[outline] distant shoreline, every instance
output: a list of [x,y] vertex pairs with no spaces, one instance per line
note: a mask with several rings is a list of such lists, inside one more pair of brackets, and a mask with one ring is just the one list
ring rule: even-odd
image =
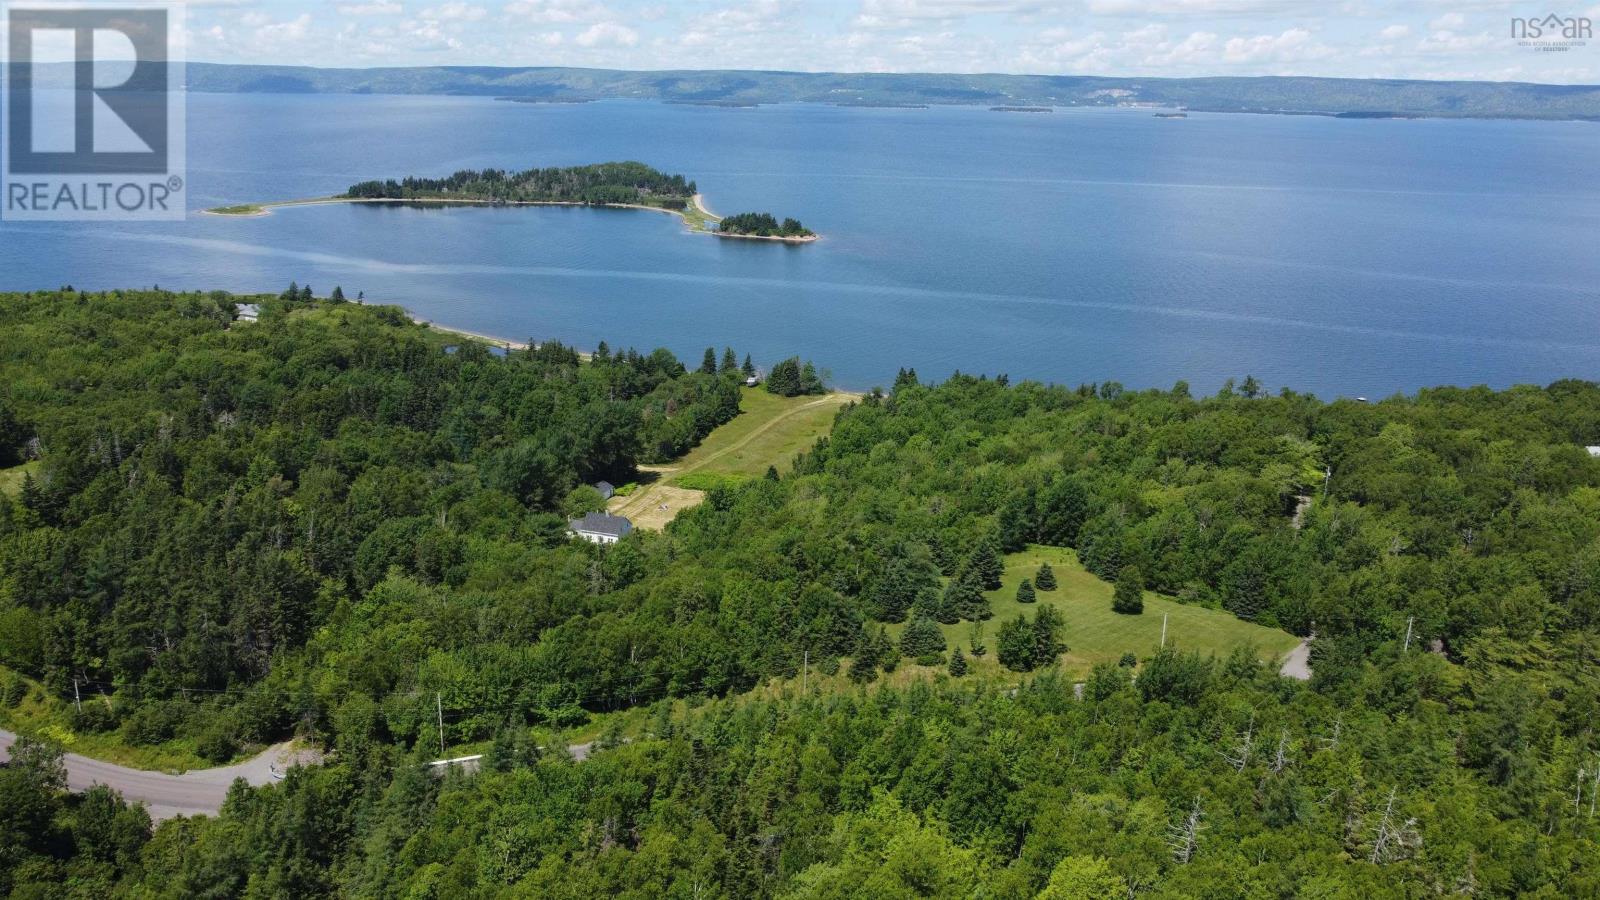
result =
[[703,195],[697,193],[691,197],[685,209],[679,210],[642,204],[612,203],[597,204],[578,201],[514,201],[459,198],[374,198],[335,196],[232,205],[201,210],[202,214],[227,218],[257,218],[271,215],[273,210],[299,207],[340,204],[364,204],[454,206],[503,206],[530,207],[547,206],[628,209],[665,213],[677,216],[686,224],[691,233],[712,235],[720,238],[769,241],[796,244],[816,242],[820,236],[815,234],[800,236],[769,236],[721,232],[712,227],[722,221],[722,217],[711,212],[704,204]]

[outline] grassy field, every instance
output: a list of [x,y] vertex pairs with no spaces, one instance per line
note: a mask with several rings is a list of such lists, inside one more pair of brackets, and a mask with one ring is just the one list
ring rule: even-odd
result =
[[704,500],[703,488],[719,479],[735,480],[762,476],[770,465],[785,473],[798,452],[810,448],[818,437],[828,434],[837,410],[856,396],[837,392],[820,397],[781,398],[760,388],[744,388],[740,415],[712,432],[686,456],[671,465],[645,468],[656,480],[625,497],[613,498],[607,511],[629,518],[638,529],[660,530],[683,509],[689,508]]
[[811,448],[817,438],[829,432],[838,409],[855,398],[852,394],[834,393],[819,397],[782,398],[759,388],[745,388],[739,417],[717,429],[681,460],[669,468],[675,478],[701,472],[720,475],[756,477],[763,475],[769,465],[776,466],[781,473],[788,470],[796,453]]
[[21,488],[26,474],[30,472],[37,472],[40,464],[37,460],[14,467],[0,470],[0,493],[15,496]]
[[[1159,646],[1163,617],[1167,616],[1167,643],[1176,647],[1222,656],[1239,645],[1251,645],[1263,661],[1279,661],[1299,640],[1286,632],[1246,622],[1227,612],[1178,602],[1147,591],[1143,615],[1123,616],[1110,610],[1113,587],[1085,570],[1071,549],[1036,546],[1006,557],[1002,588],[987,594],[995,616],[983,624],[983,642],[989,649],[974,671],[998,673],[994,637],[1000,623],[1025,612],[1031,619],[1038,605],[1053,604],[1066,621],[1065,640],[1069,648],[1061,659],[1062,671],[1080,681],[1096,663],[1117,661],[1126,651],[1144,659]],[[1041,562],[1050,562],[1058,584],[1056,591],[1039,591],[1037,604],[1018,604],[1014,596],[1021,579],[1034,577]],[[968,648],[972,625],[966,622],[942,627],[950,647]],[[889,626],[896,639],[905,625]]]

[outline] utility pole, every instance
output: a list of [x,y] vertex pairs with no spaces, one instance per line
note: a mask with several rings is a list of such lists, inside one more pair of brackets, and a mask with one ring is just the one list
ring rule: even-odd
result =
[[445,736],[442,715],[442,697],[440,692],[436,692],[436,706],[440,746],[440,756],[442,760],[445,756]]
[[1409,651],[1409,645],[1411,641],[1413,631],[1414,617],[1408,617],[1407,627],[1403,649],[1403,653]]
[[1164,649],[1167,632],[1168,614],[1164,613],[1160,640],[1160,647]]

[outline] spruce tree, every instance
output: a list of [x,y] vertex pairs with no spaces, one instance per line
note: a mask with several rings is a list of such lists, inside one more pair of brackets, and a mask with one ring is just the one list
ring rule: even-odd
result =
[[724,374],[735,372],[738,368],[738,362],[732,347],[726,347],[721,359],[720,372]]
[[346,302],[346,298],[342,290],[342,287],[336,285],[330,296],[330,300],[337,303],[341,303]]
[[1065,624],[1061,615],[1052,604],[1045,604],[1040,606],[1031,625],[1033,644],[1033,663],[1035,667],[1051,666],[1067,648],[1061,637]]
[[703,359],[699,371],[704,374],[716,374],[717,370],[717,357],[713,347],[707,347],[704,352]]
[[986,655],[987,649],[984,639],[984,625],[980,622],[975,622],[970,626],[969,637],[969,648],[971,655],[975,658],[980,658]]
[[756,369],[753,363],[751,356],[747,353],[742,364],[741,369],[742,374],[747,378],[756,376]]
[[920,664],[931,664],[939,659],[946,648],[946,642],[942,632],[932,619],[920,615],[913,618],[901,637],[900,648],[902,655],[916,659]]
[[1115,587],[1112,608],[1117,613],[1134,615],[1143,613],[1143,597],[1144,583],[1142,574],[1138,568],[1133,566],[1125,566],[1120,570]]
[[944,617],[939,620],[947,624],[952,624],[956,621],[962,619],[977,621],[988,619],[992,614],[982,583],[974,569],[966,568],[949,582],[945,589],[943,608]]
[[953,677],[959,678],[964,676],[968,670],[968,666],[964,655],[959,647],[956,647],[952,654],[949,665],[949,674]]
[[1019,585],[1016,592],[1016,599],[1018,603],[1027,604],[1033,604],[1036,600],[1036,596],[1033,584],[1030,580],[1025,578]]
[[1052,569],[1048,562],[1044,562],[1040,566],[1033,583],[1038,590],[1047,591],[1054,591],[1057,587],[1057,582]]
[[967,562],[967,568],[975,573],[984,590],[994,590],[1001,587],[1004,568],[996,544],[992,538],[984,538],[974,549]]

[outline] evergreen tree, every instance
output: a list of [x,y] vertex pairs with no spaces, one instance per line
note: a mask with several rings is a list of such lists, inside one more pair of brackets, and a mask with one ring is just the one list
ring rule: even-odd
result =
[[989,618],[992,614],[980,580],[973,570],[965,569],[947,583],[941,599],[939,621],[945,624],[952,624],[963,619],[978,621]]
[[756,376],[756,369],[753,363],[751,356],[747,353],[742,364],[741,369],[742,374],[747,378]]
[[767,481],[776,482],[780,480],[780,476],[778,471],[773,465],[769,465],[764,477]]
[[980,658],[987,654],[987,649],[984,639],[984,626],[982,622],[973,622],[969,630],[969,651],[973,657]]
[[799,380],[801,394],[812,395],[824,393],[825,387],[815,367],[812,362],[806,360],[801,369]]
[[1033,486],[1029,485],[1022,491],[1012,496],[1001,509],[998,516],[1000,548],[1005,552],[1018,552],[1036,538],[1038,529],[1037,496]]
[[346,302],[346,298],[342,290],[342,287],[336,285],[331,294],[329,299],[333,302],[338,303]]
[[966,568],[974,573],[984,590],[994,590],[1001,587],[1004,568],[995,540],[986,538],[979,542],[968,559]]
[[918,377],[915,368],[901,368],[898,372],[893,384],[892,393],[899,393],[902,389],[918,385]]
[[305,303],[311,303],[314,299],[314,293],[312,287],[308,284],[303,286],[300,293],[300,300]]
[[290,303],[297,302],[301,296],[301,292],[298,283],[292,280],[290,286],[280,295],[280,299]]
[[0,468],[8,468],[16,465],[22,461],[21,448],[26,440],[23,427],[5,401],[0,398]]
[[926,615],[937,617],[939,584],[936,571],[925,554],[900,549],[884,565],[881,573],[871,583],[870,597],[876,604],[876,618],[886,622],[902,622],[913,607]]
[[952,653],[948,670],[950,675],[956,678],[963,677],[968,672],[968,665],[965,657],[958,646]]
[[766,388],[769,392],[779,396],[792,397],[800,395],[802,390],[798,358],[789,358],[774,365],[767,377]]
[[1142,574],[1138,568],[1132,565],[1121,568],[1115,586],[1112,608],[1115,612],[1126,614],[1142,614],[1144,605],[1143,600],[1144,582]]
[[738,362],[732,347],[725,347],[721,360],[720,372],[724,374],[732,373],[738,370]]
[[1044,604],[1039,607],[1031,626],[1033,646],[1033,666],[1040,667],[1052,665],[1067,648],[1062,638],[1065,623],[1059,611],[1051,604]]
[[716,374],[717,370],[717,357],[713,347],[707,347],[704,352],[703,359],[699,371],[704,374]]
[[1018,603],[1027,604],[1033,604],[1036,600],[1036,596],[1033,584],[1030,580],[1025,578],[1019,585],[1016,592],[1016,599]]
[[484,767],[490,771],[503,772],[530,767],[537,761],[539,753],[537,746],[530,738],[527,728],[515,722],[508,722],[494,732],[492,744],[484,760]]
[[1048,562],[1044,562],[1040,566],[1033,583],[1036,588],[1043,591],[1054,591],[1057,587],[1057,582],[1052,569]]
[[904,656],[913,658],[923,664],[929,664],[941,657],[946,647],[946,641],[940,628],[933,620],[921,614],[913,618],[901,636],[900,649]]

